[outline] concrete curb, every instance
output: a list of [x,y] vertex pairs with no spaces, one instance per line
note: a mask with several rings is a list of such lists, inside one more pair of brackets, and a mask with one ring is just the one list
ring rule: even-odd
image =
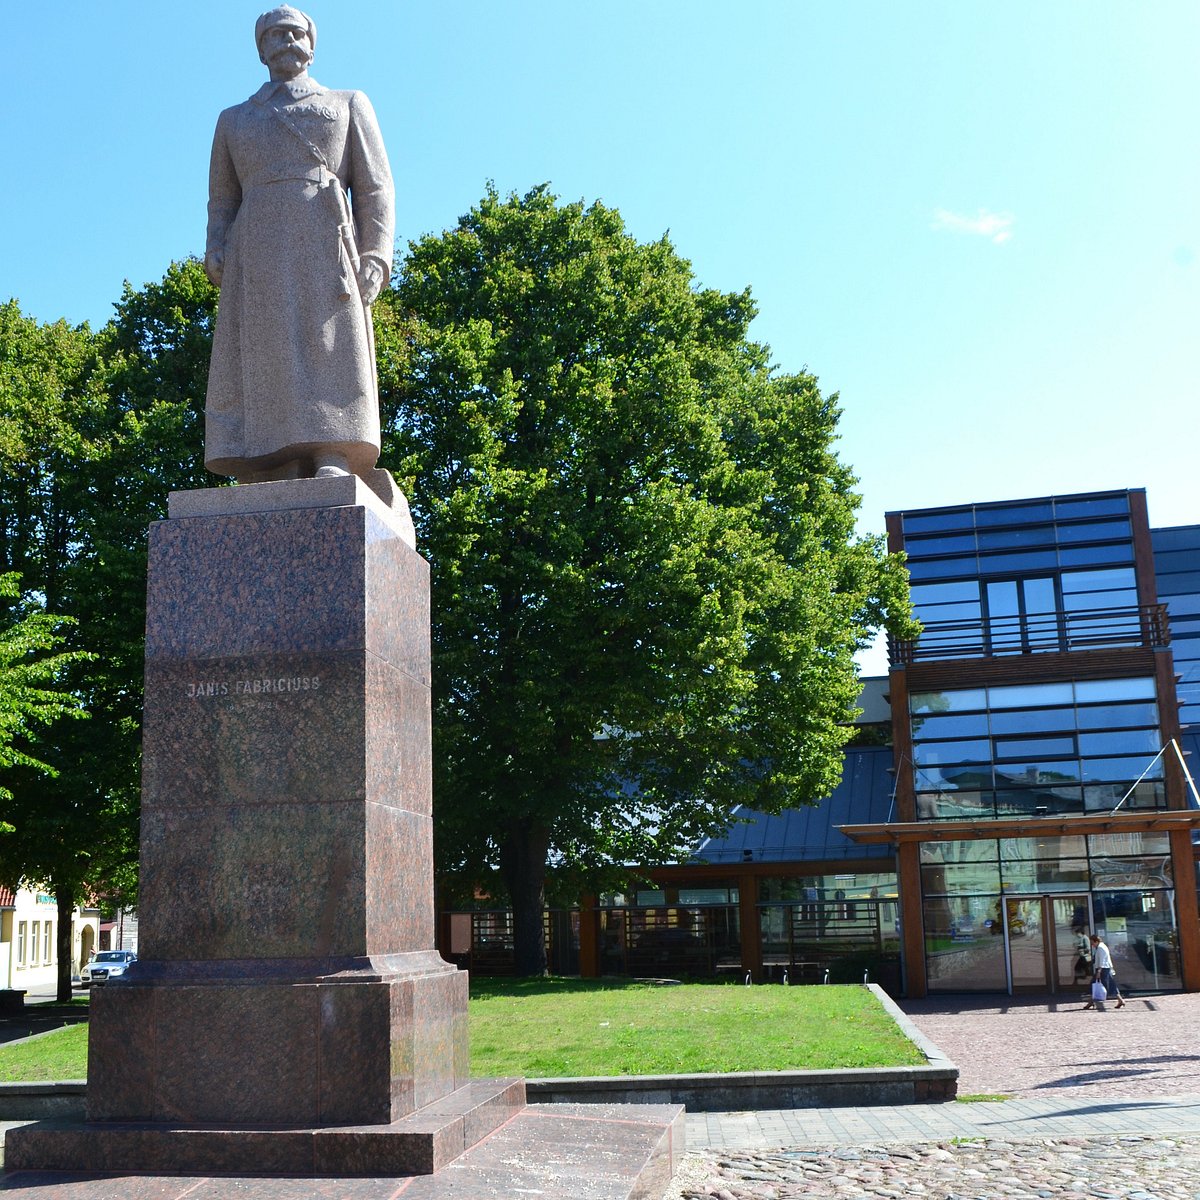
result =
[[[589,1103],[684,1104],[690,1112],[702,1112],[896,1105],[955,1100],[959,1069],[937,1046],[927,1039],[878,985],[867,985],[903,1033],[915,1044],[928,1061],[925,1066],[829,1070],[606,1077],[585,1077],[526,1080],[526,1092],[529,1103]],[[60,1117],[83,1120],[86,1082],[77,1080],[52,1083],[0,1083],[0,1121]]]
[[86,1080],[71,1080],[54,1082],[0,1082],[0,1120],[36,1120],[58,1117],[83,1120]]
[[897,1025],[927,1059],[926,1067],[858,1068],[822,1071],[761,1072],[611,1077],[586,1077],[526,1080],[529,1102],[618,1103],[682,1103],[692,1112],[891,1105],[953,1101],[957,1095],[958,1067],[936,1046],[926,1038],[878,985],[867,985]]

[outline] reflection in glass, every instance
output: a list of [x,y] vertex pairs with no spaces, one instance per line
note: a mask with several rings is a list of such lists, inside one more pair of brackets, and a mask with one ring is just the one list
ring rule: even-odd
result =
[[1066,835],[1060,836],[1049,835],[1030,838],[1016,838],[1004,839],[1002,843],[1002,856],[1006,861],[1029,860],[1052,858],[1085,858],[1087,853],[1086,838],[1082,835]]
[[1148,779],[1157,779],[1162,777],[1163,765],[1161,757],[1155,762],[1153,755],[1133,757],[1085,759],[1083,763],[1084,779],[1088,781],[1105,781],[1126,779],[1131,783],[1146,771]]
[[927,896],[944,895],[957,895],[969,892],[997,892],[1000,888],[1000,871],[997,863],[970,862],[966,863],[923,863],[921,869],[923,894]]
[[996,791],[996,812],[999,817],[1056,815],[1079,813],[1082,809],[1081,796],[1079,787],[1050,787],[1046,788],[1001,788]]
[[1170,838],[1168,833],[1161,831],[1131,831],[1129,832],[1090,835],[1088,839],[1090,853],[1095,856],[1135,856],[1145,854],[1157,854],[1168,855],[1170,851]]
[[1172,865],[1169,855],[1146,855],[1138,857],[1114,857],[1094,856],[1091,860],[1092,886],[1097,889],[1172,887]]
[[1087,859],[1060,860],[1048,859],[1028,860],[1009,860],[1002,863],[1001,868],[1005,890],[1026,893],[1037,893],[1087,890],[1090,882]]
[[935,741],[927,742],[923,740],[914,744],[915,761],[920,765],[927,766],[942,763],[988,763],[991,759],[991,743],[987,740],[953,741]]
[[1131,590],[1136,596],[1136,579],[1132,568],[1107,569],[1062,572],[1061,584],[1064,594],[1086,592],[1110,591],[1116,589]]
[[1042,925],[1042,903],[1040,898],[1027,900],[1005,898],[1005,914],[1007,921],[1013,990],[1044,990],[1046,985],[1045,934]]
[[990,724],[993,735],[1015,734],[1074,730],[1075,725],[1074,710],[1068,707],[1059,708],[1028,710],[1018,709],[995,711],[990,715]]
[[927,981],[930,992],[1007,991],[1007,975],[1004,958],[1004,937],[997,896],[960,896],[951,898],[930,898],[923,903]]
[[1064,683],[1053,683],[994,687],[987,689],[991,708],[1012,708],[1073,704],[1074,694],[1071,682]]
[[910,698],[910,710],[913,714],[967,711],[986,708],[986,696],[983,688],[963,689],[940,692],[914,692]]
[[1110,949],[1118,978],[1123,988],[1168,989],[1181,987],[1178,943],[1169,891],[1162,889],[1097,891],[1092,894],[1097,929]]
[[1128,755],[1139,754],[1156,755],[1162,747],[1157,729],[1143,729],[1079,734],[1079,751],[1081,755]]
[[1164,784],[1160,780],[1148,779],[1138,783],[1130,793],[1131,782],[1088,784],[1084,790],[1085,807],[1087,811],[1111,811],[1123,800],[1122,809],[1159,809],[1165,807],[1166,803]]
[[919,740],[951,738],[986,737],[988,733],[988,719],[985,713],[960,715],[933,715],[914,718],[913,723],[914,740],[919,736]]
[[1036,756],[1067,756],[1076,754],[1075,737],[1061,735],[1036,738],[996,738],[995,743],[996,759],[1021,758]]
[[1080,730],[1099,729],[1108,729],[1123,726],[1145,726],[1157,729],[1158,721],[1157,705],[1150,702],[1134,702],[1130,703],[1081,706],[1077,711],[1077,726]]

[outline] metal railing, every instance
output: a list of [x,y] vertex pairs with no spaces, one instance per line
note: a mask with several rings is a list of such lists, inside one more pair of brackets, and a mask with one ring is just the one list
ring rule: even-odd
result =
[[892,665],[907,665],[919,661],[996,657],[1087,650],[1127,646],[1164,647],[1170,642],[1166,605],[1154,604],[1118,608],[1063,611],[1051,614],[996,617],[958,621],[925,623],[920,637],[910,640],[888,640]]

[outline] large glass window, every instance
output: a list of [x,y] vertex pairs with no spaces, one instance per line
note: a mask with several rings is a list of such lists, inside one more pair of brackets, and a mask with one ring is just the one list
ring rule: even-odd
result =
[[976,816],[1053,815],[1127,807],[1153,808],[1165,805],[1162,762],[1154,762],[1162,746],[1151,677],[1003,686],[915,694],[911,697],[914,781],[918,819]]

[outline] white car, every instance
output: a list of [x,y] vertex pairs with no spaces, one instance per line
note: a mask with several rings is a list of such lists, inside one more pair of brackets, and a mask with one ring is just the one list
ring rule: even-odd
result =
[[81,986],[86,988],[94,984],[98,986],[105,984],[109,978],[122,976],[131,964],[137,961],[137,955],[131,951],[120,950],[116,951],[99,951],[81,970]]

